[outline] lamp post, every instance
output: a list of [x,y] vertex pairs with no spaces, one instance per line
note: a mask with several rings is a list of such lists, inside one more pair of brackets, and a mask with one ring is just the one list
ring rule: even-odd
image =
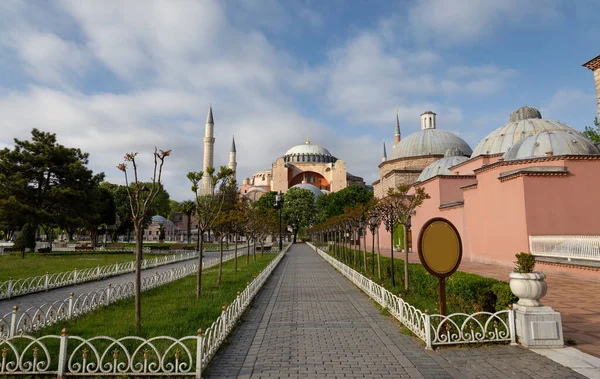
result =
[[359,253],[360,251],[362,256],[363,254],[363,269],[366,274],[367,270],[367,264],[366,251],[362,253],[361,244],[361,237],[363,233],[364,227],[364,214],[359,220],[358,227],[359,225],[358,236],[358,241]]
[[279,251],[282,251],[282,215],[283,201],[282,192],[280,191],[276,194],[275,203],[275,208],[280,210],[279,211]]
[[369,223],[369,227],[372,233],[372,275],[374,278],[374,261],[375,263],[374,257],[374,253],[375,233],[378,226],[378,221],[377,214],[376,212],[372,212],[370,216]]

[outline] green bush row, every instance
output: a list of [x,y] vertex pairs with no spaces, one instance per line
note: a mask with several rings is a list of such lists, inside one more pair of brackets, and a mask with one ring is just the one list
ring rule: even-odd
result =
[[[511,291],[508,283],[491,278],[483,277],[475,274],[458,271],[446,279],[446,300],[449,313],[471,313],[480,311],[493,312],[505,309],[510,305],[518,301]],[[358,253],[356,270],[366,275],[395,294],[401,294],[404,299],[412,305],[423,310],[428,309],[436,313],[439,306],[439,280],[427,272],[421,264],[409,264],[409,292],[404,291],[404,260],[394,258],[395,286],[391,288],[391,258],[381,257],[381,269],[382,277],[380,281],[377,276],[377,262],[375,268],[375,277],[371,278],[371,254],[367,253],[367,268],[366,272],[362,269],[363,261],[362,253]],[[346,248],[345,253],[338,256],[347,264],[352,267],[354,263],[354,252]]]

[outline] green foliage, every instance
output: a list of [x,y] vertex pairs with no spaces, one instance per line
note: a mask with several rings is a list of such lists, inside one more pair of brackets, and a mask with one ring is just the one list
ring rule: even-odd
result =
[[284,196],[284,201],[283,205],[282,216],[288,226],[292,228],[294,236],[294,243],[296,242],[297,234],[301,229],[306,228],[314,221],[315,211],[315,201],[313,193],[310,190],[298,188],[291,188]]
[[522,252],[514,256],[518,259],[515,264],[514,272],[521,273],[533,273],[535,266],[535,256],[532,254]]
[[33,129],[31,133],[31,141],[15,139],[15,146],[13,150],[6,148],[0,151],[0,215],[3,225],[15,228],[20,227],[26,222],[35,227],[42,224],[48,225],[57,224],[66,228],[74,228],[82,226],[89,214],[89,193],[102,181],[104,174],[95,175],[86,167],[89,155],[76,148],[68,148],[57,143],[56,134]]
[[395,226],[393,236],[394,246],[399,246],[400,250],[404,248],[404,226],[399,224]]
[[163,224],[160,224],[159,227],[159,241],[162,242],[165,240],[165,230]]
[[29,250],[34,251],[35,247],[35,228],[30,225],[29,223],[25,223],[22,228],[14,243],[13,247],[17,249],[22,252],[25,252],[26,249],[31,249]]
[[273,191],[269,191],[259,198],[259,199],[256,203],[256,207],[261,210],[265,212],[269,210],[273,210],[275,206],[275,201],[277,193],[277,192]]
[[585,126],[585,130],[581,133],[586,137],[593,143],[600,148],[600,120],[597,116],[594,120],[595,129],[591,127],[587,126]]
[[354,207],[358,204],[366,205],[373,196],[373,193],[369,190],[356,185],[352,185],[339,191],[320,196],[316,201],[316,222],[322,222],[332,217],[340,215],[344,213],[344,208]]

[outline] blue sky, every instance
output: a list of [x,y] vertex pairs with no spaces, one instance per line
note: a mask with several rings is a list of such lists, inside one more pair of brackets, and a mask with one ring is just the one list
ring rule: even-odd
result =
[[580,66],[600,53],[598,44],[600,3],[593,0],[564,1],[506,0],[502,1],[450,0],[379,1],[364,0],[290,1],[265,0],[187,1],[62,1],[44,2],[0,1],[0,147],[11,146],[13,137],[27,138],[33,127],[56,133],[60,143],[90,152],[90,167],[104,172],[110,182],[124,182],[116,167],[126,152],[139,151],[142,177],[149,177],[153,146],[174,150],[165,165],[164,185],[174,199],[183,200],[192,196],[184,174],[202,168],[204,122],[209,102],[213,104],[216,142],[215,164],[226,164],[232,134],[236,135],[239,180],[267,167],[293,145],[303,143],[307,135],[347,163],[350,172],[364,177],[368,184],[378,178],[382,139],[391,147],[397,107],[403,136],[419,130],[419,115],[428,108],[438,113],[438,127],[461,135],[473,148],[482,137],[507,122],[511,111],[525,104],[539,108],[545,118],[563,121],[579,130],[591,123],[597,112],[592,72]]

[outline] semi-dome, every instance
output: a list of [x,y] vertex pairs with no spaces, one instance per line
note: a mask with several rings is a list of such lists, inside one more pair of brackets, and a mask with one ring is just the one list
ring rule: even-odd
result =
[[576,130],[565,124],[560,122],[543,119],[539,110],[531,107],[523,107],[518,109],[511,114],[509,123],[493,131],[484,138],[475,148],[471,156],[473,158],[480,155],[504,153],[513,145],[519,141],[537,133],[548,131],[570,131],[574,133],[579,134]]
[[508,161],[547,156],[552,155],[596,155],[600,154],[600,150],[586,138],[577,132],[567,131],[545,131],[537,133],[519,141],[509,148],[504,155],[504,160]]
[[290,188],[295,188],[304,189],[308,190],[312,192],[315,198],[316,198],[324,193],[317,187],[311,184],[305,183],[301,183],[293,186]]
[[165,217],[158,215],[154,215],[156,216],[152,216],[152,222],[165,223],[168,221]]
[[422,182],[439,175],[451,175],[450,168],[460,163],[467,161],[469,158],[462,154],[460,150],[456,148],[452,148],[447,150],[443,158],[432,163],[423,170],[415,182]]
[[308,138],[304,144],[294,146],[287,151],[284,155],[284,160],[287,162],[324,162],[328,163],[335,162],[337,159],[325,148],[319,145],[311,144]]
[[461,138],[455,134],[447,131],[432,128],[430,129],[423,129],[408,136],[402,139],[398,144],[394,146],[388,160],[392,160],[400,158],[413,157],[429,155],[443,155],[448,149],[455,148],[462,152],[462,155],[470,155],[472,151],[471,147]]

